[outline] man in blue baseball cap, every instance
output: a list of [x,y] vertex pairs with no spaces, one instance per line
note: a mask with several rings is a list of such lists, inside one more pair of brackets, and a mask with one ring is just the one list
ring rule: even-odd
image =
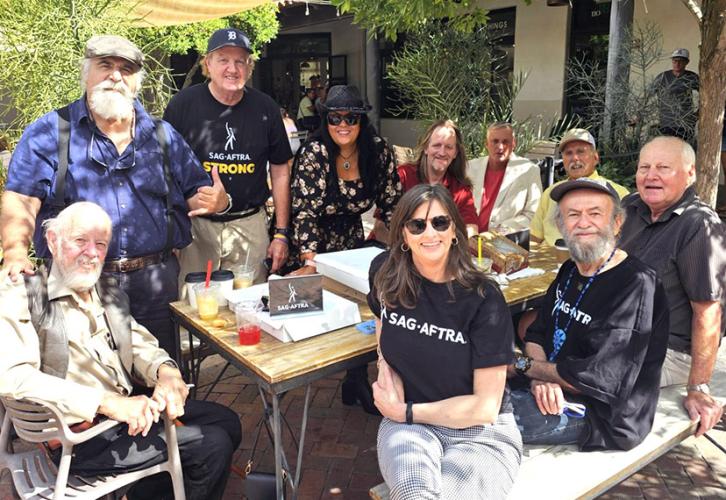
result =
[[[288,163],[292,154],[278,105],[267,95],[246,85],[252,74],[254,63],[250,41],[243,31],[233,28],[224,28],[214,32],[209,39],[206,54],[201,63],[202,71],[209,81],[182,90],[171,99],[163,118],[170,122],[186,140],[207,172],[217,170],[230,198],[229,210],[199,218],[192,223],[194,242],[181,253],[180,284],[188,272],[204,270],[208,258],[212,260],[215,267],[227,268],[247,262],[256,268],[255,281],[264,281],[267,272],[262,265],[266,258],[272,259],[270,269],[273,273],[284,264],[288,256],[290,190]],[[265,204],[270,195],[267,181],[268,163],[276,218],[274,236],[270,242]]]

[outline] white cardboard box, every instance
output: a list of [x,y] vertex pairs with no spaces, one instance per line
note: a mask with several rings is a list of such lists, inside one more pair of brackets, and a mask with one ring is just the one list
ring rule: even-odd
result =
[[369,288],[368,277],[370,265],[373,259],[385,250],[373,247],[364,248],[334,252],[318,254],[314,258],[317,267],[317,271],[324,276],[339,282],[361,293],[366,294],[369,292]]
[[[322,312],[316,312],[287,315],[281,318],[271,318],[268,312],[261,312],[257,313],[261,329],[283,342],[298,341],[362,322],[358,306],[353,302],[323,289],[323,300],[324,308]],[[230,309],[234,311],[234,305],[242,300],[258,299],[264,295],[268,295],[268,289],[267,282],[247,288],[235,290],[226,293],[225,298],[230,302]]]

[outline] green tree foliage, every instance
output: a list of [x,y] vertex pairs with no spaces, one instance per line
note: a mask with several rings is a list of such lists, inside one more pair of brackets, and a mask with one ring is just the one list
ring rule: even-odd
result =
[[0,0],[0,103],[0,123],[14,117],[5,131],[12,141],[16,140],[24,127],[52,109],[62,106],[80,96],[79,65],[87,39],[94,35],[107,33],[121,35],[134,41],[147,57],[146,76],[142,97],[145,106],[153,113],[161,114],[173,90],[168,67],[168,57],[174,53],[185,53],[190,49],[205,51],[207,38],[213,30],[230,25],[244,29],[248,34],[255,50],[275,36],[279,28],[275,13],[277,8],[275,4],[268,4],[227,18],[177,26],[154,28],[138,28],[133,26],[134,16],[128,12],[130,3],[126,0]]
[[435,20],[448,19],[451,27],[457,31],[466,32],[471,32],[478,26],[483,25],[487,19],[487,10],[478,6],[478,0],[331,0],[332,4],[338,7],[342,13],[352,13],[354,17],[354,23],[373,32],[383,33],[386,37],[395,40],[398,33],[402,32],[415,31],[428,22]]
[[407,34],[407,40],[403,48],[394,58],[393,62],[387,69],[387,75],[402,97],[402,104],[392,112],[408,115],[426,125],[439,119],[452,119],[458,124],[463,134],[467,155],[472,158],[480,156],[483,150],[486,127],[493,122],[506,121],[513,123],[518,141],[517,148],[518,152],[527,151],[535,140],[546,139],[561,132],[561,128],[571,124],[556,120],[536,128],[530,119],[517,122],[513,116],[513,104],[517,94],[527,79],[525,75],[517,75],[510,81],[502,71],[485,27],[464,33],[442,21],[432,21]]

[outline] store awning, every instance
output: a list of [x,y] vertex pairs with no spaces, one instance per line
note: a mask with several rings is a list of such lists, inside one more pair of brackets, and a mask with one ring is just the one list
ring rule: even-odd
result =
[[275,0],[143,0],[134,2],[133,12],[139,18],[134,24],[141,27],[176,25],[214,19],[230,15],[259,6],[266,3],[279,3]]

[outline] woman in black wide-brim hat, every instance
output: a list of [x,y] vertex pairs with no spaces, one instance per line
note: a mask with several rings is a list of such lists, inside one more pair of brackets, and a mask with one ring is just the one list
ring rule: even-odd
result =
[[[401,195],[401,186],[392,152],[370,123],[366,112],[370,110],[355,87],[339,85],[330,88],[325,102],[320,105],[321,125],[296,155],[293,167],[291,191],[292,203],[292,224],[302,267],[293,274],[307,274],[316,272],[312,260],[317,253],[337,251],[361,247],[365,241],[361,215],[375,205],[380,211],[384,224],[389,224],[393,210]],[[343,385],[343,402],[348,405],[360,401],[367,412],[376,413],[365,367],[349,370]]]

